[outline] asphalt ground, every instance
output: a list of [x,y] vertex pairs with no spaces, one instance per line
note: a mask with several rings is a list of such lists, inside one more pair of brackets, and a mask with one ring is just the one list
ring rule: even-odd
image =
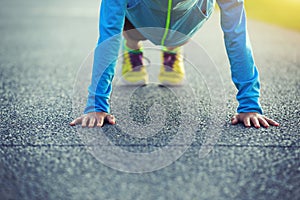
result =
[[[117,126],[106,126],[97,133],[103,131],[114,144],[131,153],[141,152],[150,154],[153,150],[167,145],[176,134],[179,127],[185,127],[185,135],[194,136],[194,140],[177,160],[152,172],[136,173],[129,173],[114,160],[109,164],[99,161],[99,154],[92,153],[96,143],[89,144],[85,137],[89,136],[89,132],[67,125],[79,111],[74,104],[74,88],[82,62],[94,47],[97,39],[98,1],[17,1],[1,0],[0,13],[0,78],[1,115],[0,132],[0,199],[300,199],[300,158],[299,121],[300,109],[299,103],[300,55],[300,33],[255,21],[249,20],[248,27],[256,61],[260,71],[262,86],[261,102],[266,115],[277,120],[282,126],[258,130],[254,128],[246,129],[242,125],[232,126],[229,122],[236,109],[235,89],[230,79],[230,72],[223,41],[217,12],[193,38],[211,58],[219,72],[215,77],[216,81],[222,79],[217,85],[223,87],[225,104],[218,110],[211,104],[214,92],[209,90],[196,73],[189,73],[189,81],[195,95],[189,98],[189,91],[181,88],[173,89],[186,91],[175,95],[166,88],[153,85],[132,90],[129,103],[122,101],[122,92],[129,90],[115,89],[113,111],[119,121]],[[122,135],[120,127],[137,123],[141,127],[151,125],[149,134],[154,134],[156,130],[154,125],[161,122],[154,119],[150,108],[153,104],[152,97],[158,97],[155,102],[164,106],[166,119],[158,134],[149,136],[149,141],[137,136]],[[176,118],[182,113],[178,112],[183,105],[187,106],[186,114],[192,113],[194,118],[188,120]],[[126,124],[126,119],[117,108],[123,105],[129,106],[129,117],[140,121],[129,120]],[[212,132],[217,132],[217,141],[207,144],[207,140]],[[205,147],[211,148],[209,153],[201,156],[199,151]],[[220,123],[209,120],[218,115],[224,117]],[[184,52],[197,52],[199,48],[195,47]],[[199,57],[198,65],[203,63],[206,57]],[[200,99],[196,103],[190,100],[195,98]],[[140,165],[127,171],[139,169]],[[194,129],[189,129],[188,124],[192,124]],[[193,105],[198,107],[187,107]]]

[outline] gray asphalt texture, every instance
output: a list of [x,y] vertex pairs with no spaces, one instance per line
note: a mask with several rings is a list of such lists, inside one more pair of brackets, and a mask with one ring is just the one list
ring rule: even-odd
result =
[[[223,80],[226,97],[226,105],[223,109],[226,119],[222,125],[221,134],[211,152],[203,158],[199,158],[198,152],[206,137],[206,130],[215,128],[216,124],[207,124],[204,117],[215,110],[206,106],[206,95],[199,90],[195,92],[204,97],[198,101],[203,115],[199,114],[197,122],[196,139],[182,156],[170,165],[154,172],[142,173],[127,173],[110,168],[98,161],[87,149],[84,142],[79,136],[76,128],[68,125],[76,114],[72,107],[73,88],[77,72],[83,60],[94,47],[97,39],[98,1],[64,1],[52,0],[40,1],[0,0],[0,78],[1,117],[0,130],[0,199],[222,199],[300,199],[300,142],[299,138],[300,112],[299,100],[300,82],[300,33],[255,21],[249,20],[248,27],[256,61],[260,71],[262,86],[261,102],[266,115],[277,120],[282,126],[265,129],[245,128],[241,125],[235,126],[230,125],[230,118],[235,111],[237,105],[235,98],[236,90],[231,82],[229,66],[224,47],[218,12],[213,16],[194,38],[204,48],[215,63]],[[106,125],[103,129],[109,134],[112,141],[123,146],[125,150],[136,151],[134,147],[140,142],[149,149],[168,143],[168,138],[175,134],[179,122],[176,117],[179,104],[174,99],[168,108],[168,121],[166,130],[171,130],[165,135],[163,131],[147,142],[130,137],[122,136],[117,126]],[[146,117],[150,102],[142,101],[146,106],[139,108],[131,108],[131,116],[142,120],[136,122],[146,125],[150,119]],[[160,96],[157,87],[150,86],[142,89],[132,96],[132,102],[137,102],[151,93]],[[171,97],[163,96],[167,105]],[[194,82],[199,77],[191,77],[189,81]]]

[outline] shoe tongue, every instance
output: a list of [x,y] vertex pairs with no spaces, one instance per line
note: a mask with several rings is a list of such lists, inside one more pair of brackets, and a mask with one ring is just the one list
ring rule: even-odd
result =
[[176,59],[176,54],[167,52],[164,52],[164,66],[167,72],[168,71],[172,71],[172,69]]
[[132,65],[132,69],[135,71],[141,70],[140,69],[142,66],[143,65],[142,60],[143,56],[142,53],[130,53],[132,52],[129,53],[130,57],[130,61]]

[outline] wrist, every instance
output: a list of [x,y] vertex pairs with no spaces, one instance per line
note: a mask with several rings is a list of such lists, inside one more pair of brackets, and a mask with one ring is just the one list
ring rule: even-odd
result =
[[250,97],[252,98],[247,98],[239,99],[239,105],[237,109],[237,112],[240,113],[248,113],[252,112],[256,113],[263,114],[263,111],[259,102],[259,97]]

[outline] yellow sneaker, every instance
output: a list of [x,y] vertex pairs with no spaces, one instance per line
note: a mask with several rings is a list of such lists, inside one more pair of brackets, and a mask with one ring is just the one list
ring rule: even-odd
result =
[[148,75],[146,69],[146,68],[143,64],[143,52],[140,50],[130,50],[126,47],[125,46],[123,53],[122,73],[123,82],[128,85],[142,85],[147,84],[148,80]]
[[174,85],[172,86],[182,85],[184,81],[185,73],[184,66],[183,57],[180,51],[174,52],[163,51],[162,54],[163,64],[160,69],[159,77],[158,78],[162,85]]

